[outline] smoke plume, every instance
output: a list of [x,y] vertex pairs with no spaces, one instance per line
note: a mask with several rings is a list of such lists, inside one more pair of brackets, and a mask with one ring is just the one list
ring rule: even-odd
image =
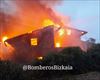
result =
[[[6,55],[7,57],[9,53],[9,49],[4,46],[5,45],[1,43],[3,35],[4,36],[8,36],[8,38],[9,38],[22,34],[26,33],[33,30],[38,29],[43,27],[43,24],[44,20],[49,19],[53,21],[55,23],[62,25],[61,18],[57,15],[56,14],[53,9],[54,6],[59,5],[61,4],[62,0],[0,0],[0,56]],[[10,50],[12,50],[11,47]]]
[[1,4],[0,9],[0,34],[1,34],[0,38],[5,35],[9,37],[10,38],[15,36],[18,35],[25,33],[29,31],[35,30],[36,29],[41,28],[44,20],[49,19],[56,23],[62,24],[61,23],[61,19],[59,19],[59,18],[54,12],[52,8],[53,8],[53,6],[60,4],[62,0],[1,0],[0,3]]

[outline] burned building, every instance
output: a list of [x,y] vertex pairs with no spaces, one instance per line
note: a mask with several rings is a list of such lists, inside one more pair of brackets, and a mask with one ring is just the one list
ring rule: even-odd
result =
[[67,27],[68,28],[60,28],[62,27],[56,28],[56,27],[52,25],[50,26],[44,27],[44,28],[33,31],[30,33],[23,34],[15,37],[13,38],[7,39],[5,42],[6,47],[9,44],[16,50],[19,55],[20,53],[26,55],[26,56],[30,55],[34,57],[37,57],[42,56],[49,52],[55,51],[59,51],[63,49],[65,47],[78,46],[82,48],[84,51],[85,47],[84,49],[84,44],[82,40],[81,42],[81,36],[87,33],[87,32],[71,28]]

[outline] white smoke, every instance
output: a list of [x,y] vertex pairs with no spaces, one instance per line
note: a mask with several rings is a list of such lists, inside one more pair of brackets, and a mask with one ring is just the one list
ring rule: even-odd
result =
[[18,8],[16,4],[15,4],[13,0],[1,0],[0,3],[0,11],[6,14],[13,15],[17,12]]

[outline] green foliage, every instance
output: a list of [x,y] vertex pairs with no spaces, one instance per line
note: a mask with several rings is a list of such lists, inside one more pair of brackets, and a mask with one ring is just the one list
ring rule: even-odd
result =
[[100,44],[94,44],[96,45],[92,45],[94,46],[90,48],[87,52],[88,53],[87,56],[90,63],[91,61],[91,65],[90,68],[95,71],[96,69],[96,71],[100,71]]
[[20,67],[19,69],[20,66],[16,64],[14,64],[8,61],[0,61],[0,80],[15,80],[17,77],[18,80],[22,80],[23,77],[21,77],[22,75],[22,71]]
[[59,52],[58,53],[52,52],[49,53],[43,57],[43,60],[39,60],[37,59],[33,60],[33,62],[29,65],[34,65],[32,66],[39,65],[45,66],[56,65],[69,65],[73,66],[73,70],[69,71],[63,70],[64,71],[58,70],[59,71],[53,70],[39,71],[37,70],[33,71],[35,70],[27,71],[23,71],[22,66],[24,65],[20,64],[16,64],[8,61],[0,61],[0,80],[17,80],[15,79],[20,80],[56,80],[58,76],[63,77],[67,78],[62,80],[70,80],[69,78],[69,74],[71,77],[74,73],[75,75],[78,74],[85,73],[91,71],[100,71],[100,44],[96,44],[86,52],[82,51],[79,47],[72,47],[66,48]]

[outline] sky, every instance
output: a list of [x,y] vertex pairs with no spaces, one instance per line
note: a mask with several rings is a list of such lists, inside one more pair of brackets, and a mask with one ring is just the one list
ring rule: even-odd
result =
[[96,43],[100,43],[100,9],[99,11],[100,5],[100,0],[64,0],[63,3],[62,3],[59,5],[55,7],[55,11],[56,10],[62,14],[66,16],[69,16],[71,20],[71,25],[72,23],[73,27],[81,30],[87,31],[88,33],[82,37],[82,40],[86,41],[87,40],[90,38],[92,38],[96,39]]
[[[100,36],[99,38],[100,34],[100,14],[99,16],[100,12],[99,8],[100,4],[100,0],[59,0],[61,4],[58,5],[58,4],[54,7],[53,7],[57,12],[62,14],[62,15],[70,17],[70,21],[74,28],[82,30],[89,32],[81,38],[83,39],[81,40],[89,40],[87,39],[92,38],[96,39],[97,44],[99,42],[100,44]],[[17,9],[16,4],[15,4],[10,1],[14,1],[12,0],[5,0],[7,5],[7,3],[9,3],[8,6],[2,6],[2,5],[0,6],[3,11],[11,15],[15,14]],[[53,0],[49,0],[51,1]],[[5,11],[4,9],[5,7]]]

